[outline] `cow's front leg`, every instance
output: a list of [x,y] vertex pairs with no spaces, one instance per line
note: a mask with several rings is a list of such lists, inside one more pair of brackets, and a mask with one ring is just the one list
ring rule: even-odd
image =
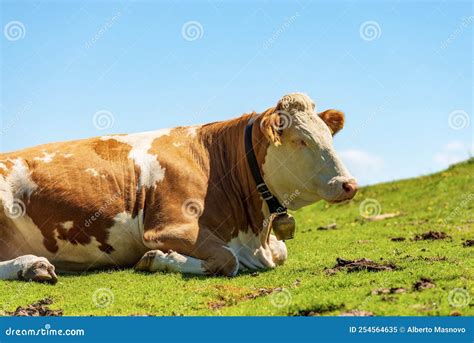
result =
[[269,246],[272,253],[273,261],[276,265],[283,265],[287,258],[288,254],[286,245],[284,241],[278,241],[276,237],[272,234],[270,234],[269,237]]
[[45,282],[55,284],[57,281],[57,277],[55,273],[55,267],[45,258],[32,255],[23,255],[12,260],[0,262],[0,280],[17,280],[28,281]]
[[205,228],[200,228],[195,224],[184,224],[159,230],[150,230],[145,233],[144,238],[147,246],[153,250],[147,253],[137,265],[136,269],[152,271],[161,270],[196,274],[234,276],[236,275],[239,269],[239,262],[237,257],[224,241]]
[[135,266],[135,270],[150,272],[163,271],[204,275],[206,270],[203,267],[203,261],[195,258],[183,255],[173,251],[166,253],[160,250],[152,250],[147,252]]

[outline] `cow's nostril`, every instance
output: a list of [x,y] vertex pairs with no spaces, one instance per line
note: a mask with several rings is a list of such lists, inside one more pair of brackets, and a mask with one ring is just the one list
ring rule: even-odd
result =
[[357,191],[357,183],[353,182],[355,181],[352,181],[348,182],[344,182],[342,186],[345,192],[352,195],[356,193]]
[[345,192],[350,192],[352,188],[350,184],[346,182],[344,182],[342,186]]

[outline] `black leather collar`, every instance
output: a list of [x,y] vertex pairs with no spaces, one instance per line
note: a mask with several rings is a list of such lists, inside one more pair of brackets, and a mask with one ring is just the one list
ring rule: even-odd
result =
[[255,154],[252,141],[252,131],[253,127],[254,117],[252,117],[249,121],[245,128],[244,132],[244,136],[245,148],[246,156],[249,167],[257,186],[257,190],[261,197],[267,204],[271,214],[279,214],[287,212],[287,208],[281,204],[278,200],[270,191],[264,181],[259,168]]

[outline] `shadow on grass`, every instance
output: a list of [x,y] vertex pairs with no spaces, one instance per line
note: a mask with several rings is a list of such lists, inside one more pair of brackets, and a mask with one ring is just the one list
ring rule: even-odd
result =
[[[210,278],[214,279],[227,280],[238,279],[242,277],[257,277],[260,275],[264,275],[272,271],[272,269],[267,269],[265,270],[261,270],[257,272],[249,270],[250,271],[243,271],[239,272],[236,276],[232,277],[223,276],[219,275],[200,275],[185,273],[172,273],[175,274],[181,274],[181,278],[185,281],[206,280]],[[149,276],[164,275],[170,274],[172,272],[166,272],[160,271],[156,272],[134,271],[134,274]]]

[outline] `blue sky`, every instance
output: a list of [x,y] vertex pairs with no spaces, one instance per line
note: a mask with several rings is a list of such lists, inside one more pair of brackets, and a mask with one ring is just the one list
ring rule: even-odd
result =
[[347,1],[320,2],[292,1],[210,1],[178,2],[124,1],[120,2],[90,1],[1,1],[1,112],[0,151],[10,151],[49,142],[75,139],[114,133],[136,132],[232,118],[253,110],[260,111],[274,105],[283,94],[298,91],[308,93],[316,102],[318,110],[337,108],[346,112],[347,125],[335,138],[335,147],[349,168],[362,184],[415,176],[439,170],[454,162],[467,158],[473,152],[472,49],[473,8],[471,2]]

